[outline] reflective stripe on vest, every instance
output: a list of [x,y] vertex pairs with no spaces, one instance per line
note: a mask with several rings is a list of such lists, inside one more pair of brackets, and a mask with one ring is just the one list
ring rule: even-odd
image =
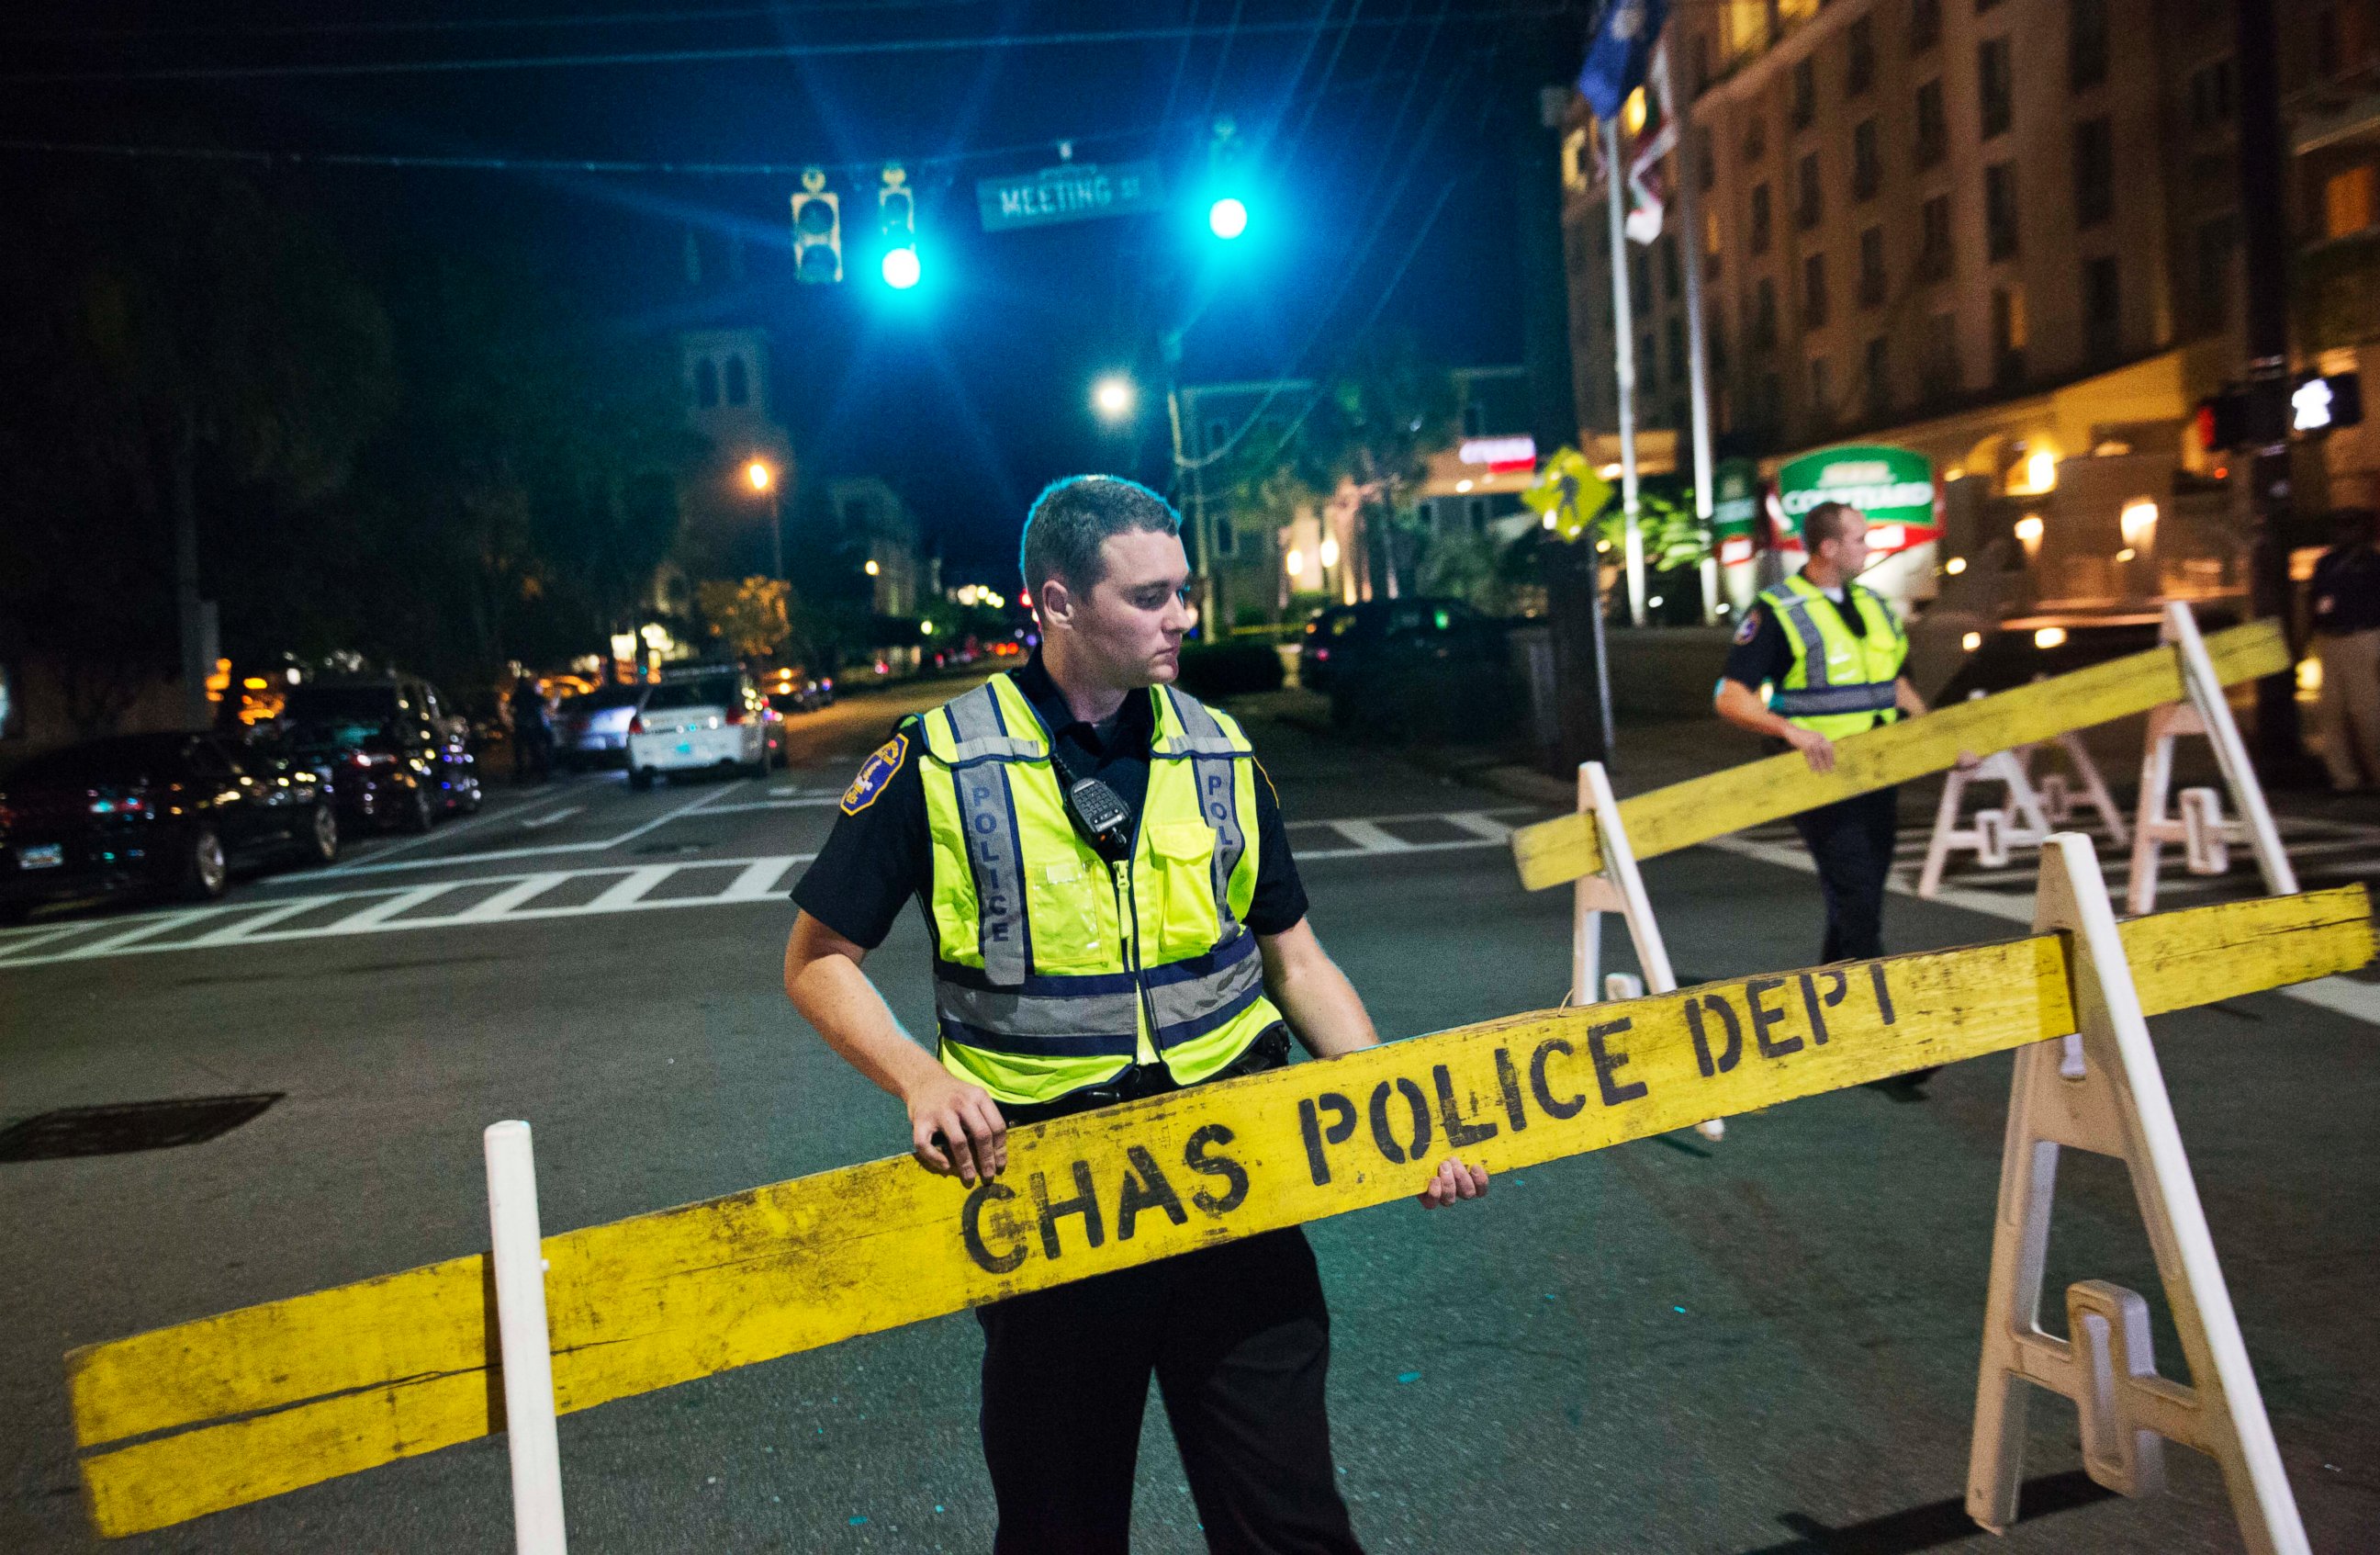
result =
[[1243,818],[1254,801],[1252,751],[1233,723],[1172,687],[1153,691],[1150,772],[1129,868],[1110,869],[1069,821],[1039,716],[1004,674],[925,716],[919,723],[934,873],[928,916],[936,939],[935,992],[944,1065],[1007,1102],[1040,1102],[1108,1078],[1138,1057],[1161,1059],[1188,1085],[1226,1064],[1280,1014],[1262,995],[1262,957],[1239,916],[1253,897],[1257,849]]

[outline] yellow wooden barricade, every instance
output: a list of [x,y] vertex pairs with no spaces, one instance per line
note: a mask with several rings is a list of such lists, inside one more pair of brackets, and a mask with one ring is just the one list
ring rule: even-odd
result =
[[[2078,1029],[2065,936],[2049,933],[1995,944],[1733,980],[1621,1003],[1518,1015],[1012,1132],[1006,1175],[972,1191],[895,1157],[544,1239],[555,1396],[566,1412],[1206,1245],[1368,1207],[1416,1193],[1446,1153],[1507,1171],[1904,1072],[2060,1037]],[[503,1429],[489,1259],[476,1255],[79,1349],[67,1357],[73,1412],[93,1522],[113,1537],[155,1528]],[[2374,954],[2368,896],[2362,886],[2157,915],[2122,926],[2144,1010],[2175,1010],[2352,968]]]
[[[1635,796],[1620,804],[1621,817],[1639,859],[1679,850],[1856,795],[1953,767],[1963,753],[1987,754],[2034,743],[2184,699],[2187,693],[2176,647],[2167,645],[1837,741],[1835,771],[1814,773],[1800,754],[1790,751]],[[1512,841],[1523,884],[1532,891],[1597,873],[1601,857],[1590,819],[1578,812],[1517,830]],[[2226,686],[2287,671],[2289,656],[2277,624],[2259,621],[2207,637],[2204,643],[2220,683]]]

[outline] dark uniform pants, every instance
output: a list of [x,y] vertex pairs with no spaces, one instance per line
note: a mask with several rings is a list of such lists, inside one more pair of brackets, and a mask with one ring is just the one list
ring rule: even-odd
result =
[[1359,1555],[1335,1478],[1325,1407],[1329,1318],[1313,1256],[1301,1232],[1292,1228],[1001,1301],[977,1311],[986,1335],[981,1420],[985,1453],[1000,1512],[995,1555],[1123,1555],[1127,1550],[1134,1476],[1149,1377],[1155,1374],[1210,1550],[1234,1555]]
[[1897,822],[1897,787],[1887,787],[1796,815],[1794,823],[1817,867],[1825,898],[1826,926],[1822,962],[1878,957],[1884,954],[1880,925],[1887,879],[1893,861]]

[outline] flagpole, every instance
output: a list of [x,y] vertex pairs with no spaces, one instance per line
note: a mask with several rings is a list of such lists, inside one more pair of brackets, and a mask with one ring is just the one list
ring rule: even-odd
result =
[[1603,117],[1606,158],[1606,179],[1614,309],[1614,358],[1621,454],[1625,569],[1631,626],[1644,626],[1645,589],[1635,439],[1635,389],[1634,333],[1624,231],[1625,175],[1619,114]]
[[[1712,441],[1709,412],[1704,303],[1704,237],[1699,217],[1699,163],[1694,155],[1690,104],[1675,91],[1670,49],[1657,48],[1654,63],[1660,74],[1658,96],[1678,128],[1676,147],[1680,213],[1685,259],[1683,270],[1694,501],[1699,524],[1706,541],[1712,534],[1715,501]],[[1718,565],[1715,555],[1705,555],[1700,567],[1705,623],[1716,621],[1719,596]]]

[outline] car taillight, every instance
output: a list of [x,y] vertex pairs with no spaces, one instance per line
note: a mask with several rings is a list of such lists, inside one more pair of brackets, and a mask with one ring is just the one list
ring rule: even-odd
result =
[[631,735],[640,735],[646,732],[641,717],[638,715],[632,715],[627,723],[627,733]]
[[1318,648],[1315,651],[1315,656],[1318,661],[1327,661],[1330,656],[1330,650],[1326,648]]
[[726,712],[725,723],[730,725],[739,725],[745,723],[749,716],[747,710],[735,709]]
[[361,750],[347,752],[345,760],[346,765],[360,770],[366,770],[393,763],[395,759],[390,755]]

